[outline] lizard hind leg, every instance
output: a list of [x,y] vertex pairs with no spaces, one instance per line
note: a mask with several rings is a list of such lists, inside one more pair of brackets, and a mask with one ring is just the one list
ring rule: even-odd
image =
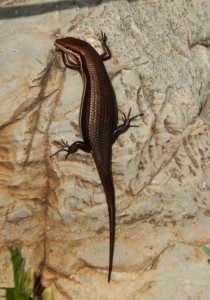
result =
[[138,127],[138,125],[131,125],[130,123],[135,119],[138,117],[143,115],[144,114],[139,114],[132,117],[130,117],[131,109],[130,107],[130,109],[127,116],[126,116],[124,112],[123,115],[123,124],[117,126],[117,127],[114,132],[113,137],[113,144],[116,141],[119,136],[120,135],[124,133],[131,127]]
[[62,138],[60,142],[56,141],[53,141],[61,148],[49,157],[52,157],[58,154],[58,153],[63,151],[67,153],[65,157],[66,160],[70,153],[71,154],[77,152],[79,150],[81,150],[85,152],[91,152],[91,146],[82,141],[77,141],[75,142],[71,145],[69,145],[67,141],[65,142]]

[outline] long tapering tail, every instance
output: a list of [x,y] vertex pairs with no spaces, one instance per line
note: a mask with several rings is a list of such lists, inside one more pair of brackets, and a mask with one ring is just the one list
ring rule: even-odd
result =
[[95,161],[98,171],[104,190],[108,207],[109,219],[110,240],[109,251],[109,267],[108,278],[108,282],[110,282],[112,270],[113,262],[114,251],[115,239],[115,193],[112,175],[111,167],[111,163],[107,163],[102,169],[102,166],[98,164],[97,159],[95,159]]
[[109,215],[109,219],[110,237],[109,255],[109,269],[108,278],[108,282],[110,282],[112,269],[113,263],[114,250],[115,240],[115,200],[116,199],[112,198],[112,203],[109,203],[107,199]]

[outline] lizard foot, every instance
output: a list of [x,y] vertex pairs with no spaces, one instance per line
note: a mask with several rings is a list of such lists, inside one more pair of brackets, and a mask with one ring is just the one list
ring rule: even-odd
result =
[[143,113],[141,114],[136,115],[132,117],[130,117],[131,109],[131,107],[128,113],[127,118],[124,112],[123,113],[123,125],[127,127],[127,128],[132,127],[140,127],[137,125],[131,125],[130,123],[135,119],[138,117],[143,115]]

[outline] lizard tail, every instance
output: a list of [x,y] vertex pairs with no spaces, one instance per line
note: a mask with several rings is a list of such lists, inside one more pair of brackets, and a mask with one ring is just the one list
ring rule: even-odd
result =
[[113,262],[114,251],[115,239],[115,193],[112,175],[111,168],[106,168],[102,170],[103,169],[97,167],[99,174],[104,190],[108,207],[109,219],[110,242],[109,247],[109,265],[108,278],[108,282],[110,282],[112,270]]
[[[112,269],[113,263],[114,248],[115,240],[115,199],[113,196],[112,201],[112,203],[108,203],[108,201],[107,200],[109,213],[109,218],[110,238],[109,255],[109,267],[108,278],[108,282],[110,282]],[[110,197],[109,200],[110,202]]]

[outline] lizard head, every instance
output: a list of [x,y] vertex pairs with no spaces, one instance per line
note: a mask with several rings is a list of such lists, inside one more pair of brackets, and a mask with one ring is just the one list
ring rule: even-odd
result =
[[65,38],[57,39],[55,42],[55,46],[60,50],[64,52],[69,55],[77,56],[81,56],[82,55],[85,48],[89,44],[84,41],[71,37],[67,37]]

